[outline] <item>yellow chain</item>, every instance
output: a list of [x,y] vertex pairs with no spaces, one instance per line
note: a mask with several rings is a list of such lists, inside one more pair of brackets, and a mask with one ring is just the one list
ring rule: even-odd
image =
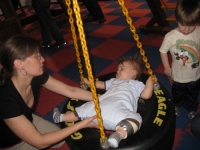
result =
[[[104,127],[102,121],[102,119],[99,106],[98,103],[98,98],[96,92],[95,84],[94,82],[94,78],[92,74],[92,72],[88,51],[86,44],[85,35],[83,29],[83,25],[80,14],[80,8],[78,4],[77,0],[73,0],[73,8],[75,13],[76,19],[76,23],[78,27],[82,48],[83,53],[86,64],[86,68],[88,73],[88,77],[90,82],[90,86],[94,101],[95,105],[95,110],[97,114],[97,119],[99,124],[100,134],[102,141],[104,142],[106,137],[104,131]],[[143,60],[145,63],[146,68],[148,69],[148,73],[149,73],[154,83],[155,83],[155,77],[154,77],[152,69],[151,70],[150,65],[146,56],[145,57],[145,52],[142,48],[142,45],[140,41],[139,42],[139,37],[136,32],[136,28],[132,25],[132,20],[129,16],[128,14],[128,10],[124,5],[124,0],[118,0],[119,5],[122,7],[122,11],[126,18],[127,23],[130,25],[130,29],[133,34],[133,37],[137,43],[137,47],[140,49],[140,53],[143,58]],[[82,84],[84,83],[83,78],[83,72],[81,63],[80,54],[78,48],[74,24],[74,21],[72,15],[72,10],[70,6],[71,4],[70,0],[65,0],[65,2],[68,7],[68,12],[67,10],[69,17],[69,21],[71,25],[72,34],[73,36],[76,53],[79,70],[81,78],[81,82]]]
[[[95,105],[95,110],[97,115],[98,125],[99,123],[100,134],[102,141],[105,142],[105,138],[106,138],[104,131],[104,127],[102,121],[102,117],[100,111],[100,109],[98,103],[98,97],[96,91],[95,83],[94,82],[94,78],[92,72],[92,70],[88,53],[88,49],[86,44],[85,35],[84,33],[82,20],[80,14],[80,8],[78,4],[77,0],[73,0],[73,8],[76,18],[76,23],[78,27],[79,34],[82,48],[83,53],[86,65],[86,69],[87,69],[88,76],[90,83],[90,88],[93,96],[93,100]],[[70,22],[72,26],[73,24],[73,20],[70,9],[69,8],[68,13],[70,12]],[[70,5],[70,0],[66,0],[66,4],[68,5],[68,9]],[[80,55],[77,55],[77,57],[79,56],[80,58]],[[76,45],[78,48],[77,44],[76,42]],[[73,39],[75,36],[74,34]],[[73,30],[75,29],[73,28],[72,28]],[[76,52],[77,54],[77,51]]]
[[148,63],[148,59],[145,55],[145,51],[143,50],[141,42],[139,41],[139,37],[137,33],[136,34],[136,29],[132,24],[132,18],[130,18],[128,14],[128,10],[125,6],[124,4],[124,0],[118,0],[119,5],[122,7],[122,11],[125,16],[126,16],[126,20],[130,27],[131,32],[133,33],[133,37],[137,43],[137,47],[140,49],[140,53],[143,58],[143,60],[145,63],[146,69],[147,67],[148,72],[151,77],[153,82],[155,83],[156,82],[155,79],[155,75],[154,77],[153,72],[151,68],[150,69],[150,64]]
[[72,35],[74,43],[74,45],[76,53],[77,60],[79,71],[81,82],[81,84],[84,84],[84,78],[82,66],[81,62],[80,55],[79,51],[78,46],[76,35],[75,29],[73,15],[72,17],[73,13],[73,12],[70,6],[71,6],[71,1],[69,0],[65,0],[65,4],[67,5],[67,12],[69,16],[69,20],[71,27]]

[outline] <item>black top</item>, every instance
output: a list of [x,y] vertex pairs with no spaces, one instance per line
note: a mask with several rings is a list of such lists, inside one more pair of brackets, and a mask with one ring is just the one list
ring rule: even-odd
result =
[[44,73],[41,75],[33,78],[33,79],[31,83],[34,99],[34,106],[31,108],[28,107],[19,93],[15,87],[11,79],[7,79],[4,85],[2,86],[0,86],[0,148],[8,147],[16,144],[20,142],[22,140],[14,134],[5,123],[4,120],[4,119],[16,117],[22,115],[23,115],[29,120],[32,122],[32,114],[34,110],[38,100],[38,96],[41,85],[45,84],[47,81],[49,77],[50,76],[46,73]]

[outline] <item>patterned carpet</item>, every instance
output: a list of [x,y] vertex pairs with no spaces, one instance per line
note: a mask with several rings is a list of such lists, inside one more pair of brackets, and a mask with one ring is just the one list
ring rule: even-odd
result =
[[[98,22],[88,22],[83,25],[86,37],[87,44],[89,52],[94,76],[99,76],[116,71],[116,64],[115,60],[123,56],[132,55],[139,52],[131,32],[120,7],[117,1],[111,0],[99,1],[107,21],[103,25],[99,25]],[[161,63],[161,59],[159,53],[159,47],[163,39],[163,35],[151,33],[147,34],[141,33],[138,26],[144,25],[152,18],[152,14],[145,0],[125,0],[125,4],[129,11],[129,15],[132,19],[135,27],[142,43],[152,69],[160,82],[164,85],[167,90],[171,93],[171,87],[165,75],[163,75],[163,67]],[[60,49],[53,49],[43,50],[42,54],[45,58],[45,70],[54,77],[64,82],[74,86],[79,86],[80,80],[79,72],[76,60],[75,49],[74,51],[73,41],[69,24],[66,23],[59,26],[65,36],[65,39],[69,45]],[[176,129],[173,150],[200,150],[200,143],[198,139],[192,135],[189,129],[190,125],[190,121],[184,108],[181,108],[181,115],[176,118]],[[53,108],[58,107],[61,111],[68,100],[68,98],[52,93],[42,88],[41,91],[40,101],[37,108],[36,114],[37,114],[52,122],[53,122],[52,118]],[[81,14],[84,19],[88,13],[87,9],[85,7],[81,7]],[[164,3],[175,5],[177,1],[175,0],[165,0]],[[167,16],[173,16],[173,10],[165,12]],[[69,150],[68,146],[66,144],[58,150]],[[41,40],[41,35],[39,34],[34,37]],[[170,22],[170,23],[173,28],[176,22]],[[147,73],[146,68],[143,73]]]

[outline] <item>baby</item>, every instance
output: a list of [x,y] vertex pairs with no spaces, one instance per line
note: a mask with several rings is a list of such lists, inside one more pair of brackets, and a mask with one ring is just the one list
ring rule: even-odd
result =
[[[101,114],[103,121],[104,129],[116,131],[109,136],[108,141],[109,145],[114,148],[118,147],[120,141],[137,132],[141,125],[142,119],[139,113],[137,113],[137,109],[139,97],[144,99],[148,99],[152,96],[153,90],[153,82],[150,77],[147,80],[145,86],[142,81],[137,80],[140,78],[142,71],[142,61],[140,56],[137,55],[133,56],[125,57],[119,60],[116,76],[116,78],[112,78],[104,82],[100,81],[95,81],[96,88],[104,89],[108,90],[103,95],[99,97],[99,105],[101,110]],[[76,121],[80,119],[82,120],[90,117],[96,114],[94,105],[93,101],[86,102],[86,103],[79,107],[76,107],[74,112],[64,114],[60,114],[57,108],[54,109],[54,113],[53,118],[56,123],[64,121]],[[89,82],[86,78],[84,83],[89,84]],[[97,119],[93,121],[98,124]]]

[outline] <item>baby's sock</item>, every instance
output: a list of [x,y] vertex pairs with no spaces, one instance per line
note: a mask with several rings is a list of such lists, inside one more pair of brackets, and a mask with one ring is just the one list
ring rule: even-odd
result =
[[57,109],[59,108],[54,108],[53,118],[55,123],[63,122],[62,121],[63,117],[63,113],[62,115],[59,110]]
[[117,132],[112,133],[109,137],[108,141],[109,145],[113,148],[117,148],[119,144],[122,139],[122,134],[120,132],[116,131]]

